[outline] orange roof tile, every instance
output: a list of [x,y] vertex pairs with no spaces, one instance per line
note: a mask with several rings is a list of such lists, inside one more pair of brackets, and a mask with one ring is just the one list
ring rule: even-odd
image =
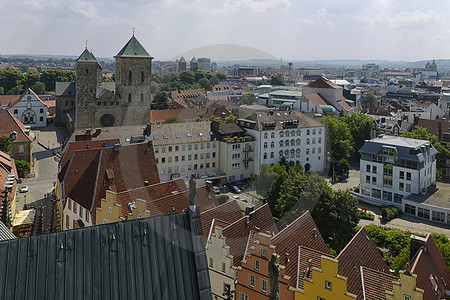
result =
[[360,267],[362,281],[364,284],[363,288],[364,294],[364,298],[362,299],[373,300],[386,299],[386,291],[393,291],[393,281],[399,281],[399,278],[392,275],[364,267]]
[[17,131],[17,136],[15,141],[12,142],[31,142],[32,140],[31,136],[25,133],[25,127],[23,123],[21,122],[13,115],[6,109],[0,109],[0,134],[3,134],[9,136],[13,131]]
[[322,77],[320,77],[320,78],[314,81],[307,85],[307,87],[316,88],[321,88],[338,89],[342,89],[342,86],[340,86]]
[[236,200],[233,200],[206,211],[202,211],[201,215],[203,234],[206,242],[210,230],[212,225],[212,221],[214,220],[214,226],[219,226],[218,223],[229,225],[235,222],[244,216],[243,215],[238,204],[237,204]]
[[338,274],[347,277],[348,291],[358,296],[358,300],[363,297],[360,269],[361,266],[388,273],[388,268],[380,252],[372,241],[369,235],[364,227],[362,227],[349,242],[339,254],[336,258],[339,261],[338,266]]

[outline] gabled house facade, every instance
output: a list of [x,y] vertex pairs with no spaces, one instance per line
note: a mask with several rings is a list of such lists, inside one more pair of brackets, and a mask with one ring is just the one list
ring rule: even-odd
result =
[[48,109],[47,105],[43,102],[35,92],[28,88],[22,95],[18,96],[16,100],[9,103],[8,106],[8,110],[16,117],[25,125],[29,125],[31,128],[42,127],[47,127],[47,113]]

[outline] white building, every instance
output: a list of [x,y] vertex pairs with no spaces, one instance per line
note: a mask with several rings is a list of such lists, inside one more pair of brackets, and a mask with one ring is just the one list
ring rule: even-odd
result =
[[277,163],[283,156],[289,161],[299,161],[305,168],[309,168],[317,172],[323,172],[325,165],[325,125],[297,111],[266,111],[268,112],[255,113],[247,118],[238,120],[238,125],[246,129],[249,134],[255,138],[255,173],[259,172],[261,164],[268,164]]
[[7,109],[25,125],[29,125],[31,128],[40,127],[47,127],[47,107],[43,101],[29,88],[20,96],[16,100],[9,103]]
[[402,114],[408,116],[408,122],[413,123],[416,116],[422,119],[436,120],[436,119],[440,118],[445,115],[446,111],[437,105],[431,102],[408,101],[407,105],[408,105],[410,112],[403,112]]
[[436,157],[437,151],[432,144],[428,141],[386,135],[366,142],[359,152],[361,153],[360,168],[360,194],[357,196],[362,200],[377,205],[394,205],[403,209],[403,199],[413,194],[425,194],[430,186],[434,185],[436,181]]

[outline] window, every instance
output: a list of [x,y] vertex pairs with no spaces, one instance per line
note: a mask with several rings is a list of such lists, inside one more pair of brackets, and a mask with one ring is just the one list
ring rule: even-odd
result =
[[70,198],[68,201],[68,209],[71,210],[72,208],[72,201]]
[[271,138],[275,138],[275,135],[273,131],[271,134]]
[[296,141],[296,145],[299,146],[301,145],[301,140],[298,138]]
[[79,214],[82,219],[83,217],[83,208],[81,205],[80,208]]
[[131,99],[131,93],[129,93],[128,96],[128,102],[129,102],[133,101]]
[[266,280],[262,279],[261,280],[261,292],[263,293],[267,293],[267,287],[268,285]]
[[165,163],[165,157],[162,157],[161,159],[161,163]]
[[162,147],[162,153],[165,153],[166,152],[166,148],[164,147]]
[[383,191],[383,200],[390,201],[392,201],[392,192]]
[[132,84],[132,73],[130,69],[128,76],[129,85],[130,84]]
[[292,139],[290,144],[291,146],[295,146],[295,141],[296,140]]
[[225,273],[226,273],[226,263],[224,262],[222,262],[222,272]]
[[328,281],[325,281],[325,287],[326,289],[331,291],[332,289],[332,282]]
[[411,300],[410,296],[408,295],[404,295],[403,300]]
[[263,155],[264,159],[267,159],[267,153],[264,153],[264,157]]
[[[321,147],[318,147],[318,153],[321,153]],[[319,159],[320,159],[320,158],[319,157]]]
[[270,154],[270,158],[274,158],[274,152],[271,152]]
[[430,210],[422,208],[419,207],[418,210],[418,217],[424,218],[429,220],[430,218]]
[[286,131],[285,133],[285,137],[289,137],[289,131]]
[[413,215],[415,215],[415,211],[416,207],[408,204],[405,204],[405,213]]
[[75,201],[73,207],[73,212],[76,213],[77,213],[77,204]]
[[198,150],[198,144],[195,144],[194,147],[195,150]]
[[16,109],[14,109],[14,114],[18,114],[18,110]]
[[198,160],[198,154],[194,154],[194,160]]
[[145,75],[143,71],[141,73],[141,83],[143,83],[145,79]]
[[307,132],[307,135],[310,135],[310,130],[308,128]]
[[372,177],[372,184],[376,185],[377,183],[377,178],[376,177]]
[[366,172],[370,172],[371,168],[371,166],[370,165],[366,165]]
[[283,140],[280,140],[279,143],[280,147],[283,147],[283,143],[284,144]]
[[215,158],[216,157],[216,153],[214,151],[212,154],[212,158]]
[[381,190],[377,189],[372,189],[372,197],[379,199],[381,199]]
[[267,257],[267,250],[264,248],[262,248],[261,251],[261,256],[263,257]]
[[318,143],[322,143],[322,140],[319,136],[318,141]]
[[108,213],[111,214],[112,214],[112,207],[108,207]]
[[445,213],[436,211],[432,211],[432,219],[433,221],[444,222],[445,220]]
[[249,299],[248,295],[241,293],[240,294],[240,299],[238,300],[249,300]]
[[250,288],[254,288],[255,286],[255,276],[251,274],[249,276],[249,286]]
[[316,135],[316,129],[313,129],[313,135]]
[[268,137],[268,133],[264,133],[264,139],[267,139]]
[[66,228],[68,228],[69,230],[70,226],[70,222],[69,217],[70,216],[66,215]]
[[399,189],[400,191],[404,191],[404,184],[405,183],[401,182],[399,184]]
[[255,260],[255,266],[254,267],[256,271],[260,271],[260,261],[259,260]]
[[310,148],[306,149],[306,154],[309,155],[310,153],[310,149],[308,149]]
[[223,286],[223,295],[226,295],[231,294],[231,288],[230,284],[228,284],[224,283]]
[[396,194],[395,192],[394,197],[394,202],[398,203],[402,203],[402,200],[403,196],[399,194]]
[[296,149],[296,157],[300,157],[300,149]]
[[408,172],[406,174],[406,180],[409,180],[410,182],[411,178],[411,174],[412,173]]
[[316,143],[316,139],[314,137],[312,140],[312,144],[315,144]]
[[280,131],[279,135],[280,137],[284,137],[284,132],[282,131]]
[[312,154],[315,154],[315,148],[312,148]]
[[214,264],[213,262],[213,258],[211,256],[209,259],[209,267],[213,268]]
[[401,179],[405,179],[405,175],[404,171],[400,171],[399,174],[399,178]]
[[308,138],[306,142],[307,145],[311,144],[310,143],[310,139]]
[[383,186],[385,187],[392,188],[392,184],[393,184],[392,178],[384,178],[383,181]]
[[264,149],[267,149],[268,145],[267,142],[264,142],[264,147],[263,145]]
[[372,173],[376,174],[377,172],[377,166],[372,166]]
[[188,148],[189,151],[192,150],[192,145],[190,144],[189,143]]
[[89,221],[89,212],[90,211],[86,210],[85,218],[88,223]]
[[274,148],[275,146],[275,144],[272,140],[271,144],[271,148]]

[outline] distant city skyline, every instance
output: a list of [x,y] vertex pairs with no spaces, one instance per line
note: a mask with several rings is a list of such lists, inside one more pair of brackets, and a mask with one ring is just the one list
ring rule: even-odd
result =
[[107,0],[1,0],[0,5],[0,28],[3,28],[0,54],[44,54],[77,56],[82,52],[88,39],[88,47],[98,57],[113,57],[132,36],[132,27],[136,28],[136,37],[156,60],[165,60],[199,47],[215,44],[234,44],[252,47],[284,60],[367,59],[406,60],[411,61],[450,58],[450,30],[445,16],[450,14],[450,4],[443,0],[428,2],[416,0],[345,0],[341,1],[319,0],[314,2],[303,0],[228,0],[222,1],[200,0],[133,0],[127,1]]

